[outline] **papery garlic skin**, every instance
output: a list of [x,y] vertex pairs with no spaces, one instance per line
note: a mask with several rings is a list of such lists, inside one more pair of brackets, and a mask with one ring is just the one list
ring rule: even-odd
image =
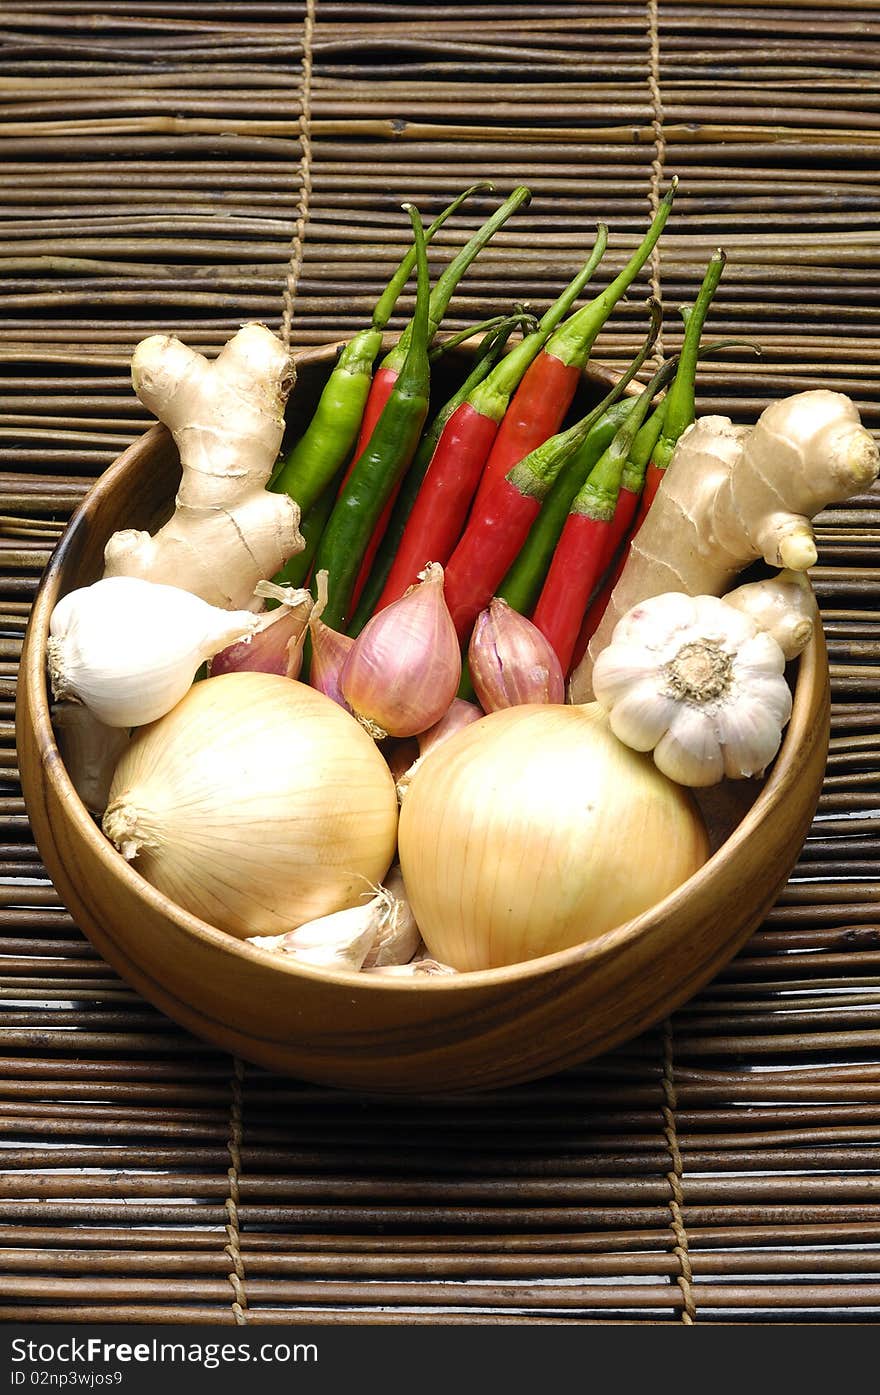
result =
[[368,951],[363,964],[364,969],[405,965],[413,958],[421,943],[421,934],[411,909],[400,868],[396,866],[386,875],[378,897],[384,901],[384,914],[380,919],[373,942]]
[[408,903],[400,869],[395,867],[386,877],[385,882],[367,902],[319,918],[279,935],[249,937],[247,942],[259,948],[289,956],[300,962],[330,969],[364,970],[407,965],[421,945],[421,936]]
[[392,964],[369,967],[365,966],[363,972],[373,975],[402,979],[421,979],[431,977],[446,977],[457,974],[457,970],[430,957],[413,960],[404,964]]
[[682,593],[665,593],[634,606],[617,624],[610,644],[596,659],[593,682],[597,700],[608,713],[612,732],[635,751],[653,751],[656,766],[677,783],[693,787],[711,786],[724,778],[739,779],[762,774],[780,747],[782,731],[791,714],[792,696],[784,677],[785,657],[777,641],[746,614],[714,596],[690,597]]
[[50,621],[47,654],[52,693],[55,700],[76,699],[85,704],[100,721],[111,727],[139,727],[162,717],[176,705],[188,691],[201,664],[235,640],[254,633],[259,624],[259,616],[247,611],[227,611],[214,607],[187,591],[134,577],[110,577],[69,593],[55,606]]

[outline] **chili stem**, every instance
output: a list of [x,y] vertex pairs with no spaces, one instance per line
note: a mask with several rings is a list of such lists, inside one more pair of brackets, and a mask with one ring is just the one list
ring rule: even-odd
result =
[[582,370],[589,357],[594,341],[617,303],[638,275],[657,242],[669,215],[678,181],[674,178],[641,245],[615,280],[595,298],[560,325],[523,376],[495,440],[477,495],[479,503],[493,482],[503,477],[511,467],[559,430],[573,399]]
[[428,356],[428,315],[429,283],[425,241],[419,216],[414,206],[404,205],[412,222],[417,257],[418,277],[417,302],[408,352],[392,392],[364,452],[358,457],[339,495],[318,548],[314,568],[327,570],[329,599],[323,618],[332,628],[343,630],[361,560],[383,506],[414,455],[427,413],[430,376]]
[[[374,361],[381,347],[383,332],[415,264],[415,249],[410,248],[375,305],[370,326],[357,334],[342,348],[306,431],[274,472],[269,487],[275,492],[286,493],[296,500],[305,519],[319,497],[349,456],[359,431],[370,389]],[[426,231],[425,237],[428,241],[475,191],[493,187],[485,182],[470,186],[442,211]]]
[[574,498],[557,545],[532,620],[554,648],[563,670],[567,674],[587,604],[598,580],[614,555],[613,525],[624,469],[653,397],[675,372],[675,360],[669,360],[662,365],[637,399],[626,419]]

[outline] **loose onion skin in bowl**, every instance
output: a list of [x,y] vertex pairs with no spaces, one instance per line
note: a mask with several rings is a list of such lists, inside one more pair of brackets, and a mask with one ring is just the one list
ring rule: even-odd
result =
[[399,833],[401,866],[415,916],[431,955],[461,971],[495,968],[546,955],[595,938],[650,909],[697,871],[709,856],[708,834],[691,794],[659,773],[650,758],[630,750],[615,738],[598,704],[520,706],[496,712],[459,732],[419,766],[403,802]]
[[393,859],[397,827],[397,801],[392,775],[373,741],[350,715],[324,695],[299,682],[275,675],[241,672],[214,677],[195,684],[180,704],[164,717],[139,732],[117,766],[103,828],[147,880],[184,909],[236,937],[277,933],[356,904],[370,884],[380,883]]

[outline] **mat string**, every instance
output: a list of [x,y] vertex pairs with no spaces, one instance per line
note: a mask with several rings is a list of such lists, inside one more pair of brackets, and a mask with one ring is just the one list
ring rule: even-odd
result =
[[301,88],[299,190],[294,228],[283,296],[283,310],[280,336],[286,349],[290,344],[293,311],[303,259],[306,226],[308,221],[311,195],[311,128],[312,47],[317,0],[306,0],[303,34],[303,46],[301,70]]
[[226,1226],[227,1242],[223,1249],[232,1261],[233,1269],[227,1276],[233,1291],[232,1311],[236,1325],[247,1325],[248,1320],[246,1291],[244,1287],[245,1271],[240,1249],[240,1228],[238,1211],[239,1195],[239,1177],[242,1169],[241,1148],[243,1135],[242,1108],[244,1073],[244,1064],[238,1057],[234,1057],[231,1081],[230,1132],[227,1147],[231,1160],[227,1175],[229,1180],[229,1194],[225,1201],[225,1208],[229,1219]]
[[[649,194],[649,203],[652,220],[657,216],[660,202],[660,190],[664,172],[666,148],[663,126],[664,118],[660,86],[659,13],[659,0],[647,0],[648,31],[650,46],[649,54],[648,85],[651,103],[655,154],[651,162],[651,176]],[[661,266],[659,245],[655,245],[650,256],[650,280],[652,296],[662,305],[661,281]],[[665,358],[662,324],[657,336],[654,357],[659,367]]]
[[667,1018],[663,1025],[663,1066],[662,1083],[664,1095],[663,1113],[665,1138],[672,1162],[672,1170],[666,1174],[672,1193],[669,1203],[673,1233],[675,1240],[673,1251],[679,1262],[677,1281],[683,1296],[682,1324],[693,1325],[696,1320],[696,1308],[693,1290],[693,1279],[689,1255],[689,1245],[683,1214],[684,1199],[683,1186],[683,1166],[677,1136],[676,1120],[677,1100],[674,1079],[673,1056],[673,1038],[671,1021]]

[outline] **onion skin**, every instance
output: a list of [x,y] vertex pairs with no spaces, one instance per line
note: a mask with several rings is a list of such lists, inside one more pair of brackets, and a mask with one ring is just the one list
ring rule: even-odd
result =
[[520,706],[493,713],[457,733],[419,765],[401,809],[398,852],[412,908],[431,956],[461,971],[500,967],[538,957],[593,939],[651,908],[699,869],[710,853],[706,831],[692,795],[659,773],[649,757],[629,750],[613,736],[601,708],[591,706],[539,705]]
[[380,883],[396,852],[397,802],[393,778],[374,742],[342,708],[305,684],[275,675],[242,672],[215,677],[196,684],[172,712],[139,732],[116,768],[103,829],[148,881],[184,909],[236,937],[281,933],[359,902],[368,883]]

